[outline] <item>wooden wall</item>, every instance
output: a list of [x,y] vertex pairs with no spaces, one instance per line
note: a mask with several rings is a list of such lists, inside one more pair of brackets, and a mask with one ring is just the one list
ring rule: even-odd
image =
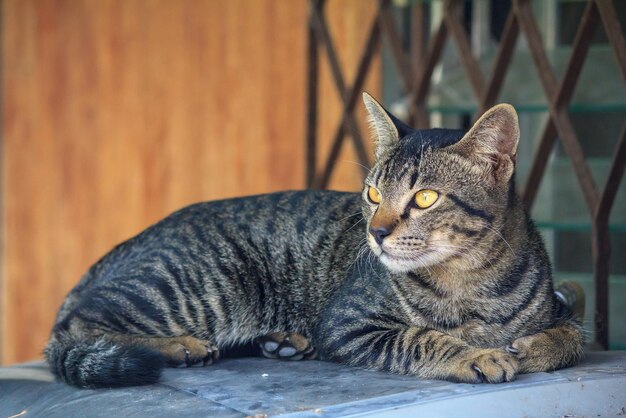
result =
[[[303,187],[306,68],[306,24],[308,5],[305,0],[241,0],[231,1],[143,0],[5,0],[2,4],[2,267],[0,281],[0,360],[5,364],[38,358],[47,339],[57,307],[88,266],[113,245],[133,235],[179,207],[197,201]],[[352,70],[345,76],[350,82],[376,2],[355,0],[332,0],[326,10],[343,64]],[[320,141],[328,143],[340,115],[339,101],[329,75],[326,59],[322,59]],[[333,188],[355,189],[361,180],[350,148],[344,150]],[[378,72],[368,79],[367,90],[378,92]]]

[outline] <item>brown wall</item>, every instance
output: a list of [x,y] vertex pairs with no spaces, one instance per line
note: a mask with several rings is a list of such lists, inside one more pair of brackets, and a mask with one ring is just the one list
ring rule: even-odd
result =
[[[2,275],[0,279],[0,360],[6,364],[39,357],[50,330],[55,312],[65,295],[91,263],[118,242],[129,237],[179,207],[195,201],[303,187],[306,67],[306,22],[308,5],[305,0],[184,1],[180,0],[40,0],[5,0],[2,4],[2,84],[3,98],[2,165]],[[355,0],[332,0],[326,10],[343,64],[351,69],[346,78],[351,80],[375,2]],[[340,115],[339,100],[330,79],[326,59],[321,60],[320,141],[327,144]],[[361,180],[350,148],[343,153],[332,188],[355,189]],[[367,89],[376,93],[380,74],[376,70],[367,82]]]

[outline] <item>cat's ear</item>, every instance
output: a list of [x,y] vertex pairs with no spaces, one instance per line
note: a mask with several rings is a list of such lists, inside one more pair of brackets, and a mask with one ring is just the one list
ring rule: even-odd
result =
[[514,171],[518,144],[520,135],[518,117],[514,107],[508,104],[500,104],[493,107],[483,114],[464,137],[450,149],[474,160],[499,182],[508,182]]
[[363,91],[363,100],[369,116],[368,121],[375,137],[376,145],[376,158],[379,159],[385,152],[396,144],[400,139],[413,130],[390,113],[371,96],[367,93]]

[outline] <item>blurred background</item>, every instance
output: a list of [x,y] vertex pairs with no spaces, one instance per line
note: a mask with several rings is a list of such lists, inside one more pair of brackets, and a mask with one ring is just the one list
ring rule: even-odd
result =
[[62,300],[90,265],[109,249],[184,205],[199,201],[306,187],[357,190],[373,156],[359,92],[366,90],[416,127],[467,128],[481,111],[502,100],[517,106],[522,130],[517,175],[518,188],[545,238],[558,279],[575,279],[585,287],[588,299],[585,324],[598,348],[626,349],[626,183],[621,181],[625,156],[626,82],[626,0],[443,0],[421,1],[333,0],[2,0],[2,56],[1,197],[0,362],[6,364],[39,358]]

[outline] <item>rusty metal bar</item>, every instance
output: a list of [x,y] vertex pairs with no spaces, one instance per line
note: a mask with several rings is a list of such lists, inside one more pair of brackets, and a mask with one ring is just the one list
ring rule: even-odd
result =
[[595,310],[594,314],[595,334],[595,341],[604,350],[608,349],[609,337],[609,323],[608,288],[610,252],[610,235],[608,222],[595,220],[592,224],[592,249],[595,297]]
[[613,48],[624,82],[626,82],[626,42],[622,33],[621,27],[614,7],[610,0],[594,0],[600,14],[607,37]]
[[513,9],[516,14],[518,22],[526,37],[535,65],[537,68],[539,77],[549,102],[555,97],[557,85],[557,81],[544,50],[542,40],[529,4],[529,0],[513,0]]
[[[624,169],[626,165],[626,124],[622,131],[620,139],[616,147],[615,156],[613,160],[607,181],[595,214],[596,219],[608,219],[620,182],[624,175]],[[626,82],[626,43],[615,10],[611,1],[603,0],[596,0],[595,2],[602,20],[607,37],[613,48],[624,82]]]
[[554,109],[552,112],[552,118],[564,148],[571,160],[572,164],[585,198],[590,213],[592,213],[599,199],[598,192],[590,170],[579,142],[575,131],[567,113],[567,109]]
[[480,102],[478,111],[475,119],[495,104],[503,85],[507,70],[510,64],[514,49],[519,33],[519,25],[512,9],[507,18],[493,66],[493,68],[485,90]]
[[[584,12],[572,46],[572,52],[563,79],[558,87],[554,101],[556,107],[564,109],[568,106],[572,98],[583,64],[588,52],[592,36],[598,22],[598,15],[596,7],[591,1]],[[531,209],[542,179],[552,150],[557,138],[557,132],[553,120],[549,119],[545,127],[534,155],[533,162],[526,184],[523,195],[523,201],[527,209]]]
[[610,270],[609,266],[611,249],[609,223],[611,210],[623,176],[626,165],[626,126],[625,124],[617,146],[604,190],[593,220],[592,233],[592,249],[594,266],[595,302],[595,326],[596,340],[604,349],[608,349],[609,335],[609,304],[608,299]]
[[626,123],[622,130],[622,132],[615,151],[614,156],[609,173],[601,199],[595,214],[595,219],[609,219],[610,214],[620,183],[624,176],[624,172],[626,165]]
[[399,76],[402,83],[404,91],[408,94],[412,89],[412,71],[411,64],[403,47],[401,37],[398,32],[395,25],[394,20],[389,9],[391,3],[387,0],[380,0],[381,8],[380,16],[381,22],[382,33],[386,34],[389,45],[391,49]]
[[547,122],[534,154],[533,162],[522,194],[522,200],[526,209],[530,211],[534,203],[536,195],[538,191],[554,145],[557,139],[557,132],[554,124],[550,118]]
[[426,35],[424,25],[425,9],[426,5],[420,1],[411,5],[411,17],[410,38],[411,36],[410,51],[412,68],[417,68],[422,60],[425,54]]
[[475,97],[479,100],[483,96],[485,88],[485,84],[482,72],[478,64],[477,60],[473,57],[470,45],[465,32],[458,19],[459,7],[461,3],[457,0],[447,0],[444,10],[444,21],[456,45],[462,63],[469,78],[470,84],[473,89]]
[[333,139],[331,147],[322,173],[316,180],[313,188],[319,189],[323,189],[327,188],[343,144],[343,139],[345,136],[345,126],[342,122],[337,130]]
[[581,19],[581,23],[578,29],[573,43],[572,52],[568,61],[566,72],[555,97],[553,105],[557,108],[566,108],[569,104],[572,98],[586,57],[591,43],[592,37],[597,26],[598,20],[598,11],[593,1],[589,2]]
[[335,77],[337,89],[343,88],[340,92],[344,108],[340,122],[333,139],[330,152],[321,176],[314,186],[321,188],[327,187],[341,149],[346,133],[351,135],[364,175],[369,165],[369,160],[365,146],[357,124],[353,116],[354,107],[373,57],[380,43],[380,8],[373,21],[365,47],[359,62],[356,76],[352,87],[349,91],[345,86],[332,41],[326,27],[325,21],[318,11],[317,18],[318,33],[323,37],[329,59],[337,63]]
[[[315,36],[312,19],[312,11],[309,15],[307,33],[307,53],[308,69],[307,92],[307,102],[306,106],[307,110],[306,143],[306,156],[305,179],[307,188],[311,188],[314,184],[317,164],[317,131],[318,89],[319,71],[318,48],[318,42]],[[310,1],[310,8],[315,7],[314,3]]]
[[[617,145],[607,181],[594,214],[593,232],[594,278],[596,293],[596,310],[595,314],[596,330],[596,339],[604,348],[608,348],[609,334],[609,308],[608,304],[610,247],[609,221],[611,209],[626,167],[626,124]],[[598,9],[608,39],[613,48],[623,79],[626,83],[626,43],[612,2],[607,0],[596,0],[595,4]]]
[[[419,68],[424,60],[426,52],[426,47],[427,35],[425,22],[426,4],[421,2],[417,2],[411,5],[410,48],[410,59],[411,67],[414,72]],[[416,106],[412,103],[409,103],[408,115],[407,122],[412,126],[417,125],[417,119],[428,121],[428,113],[424,105]],[[411,98],[413,87],[407,93]],[[420,116],[416,116],[419,112]]]
[[343,96],[346,90],[346,87],[341,68],[334,45],[325,20],[323,12],[323,8],[324,4],[323,0],[314,0],[314,6],[312,9],[312,17],[313,27],[317,37],[324,46],[335,85],[341,99],[346,100]]
[[414,90],[411,98],[409,102],[409,113],[414,120],[417,128],[429,128],[429,120],[426,105],[426,100],[430,87],[430,79],[443,50],[448,34],[446,26],[444,21],[442,21],[435,35],[430,39],[426,57],[423,65],[417,68],[415,81],[413,84]]
[[423,65],[417,73],[414,84],[415,90],[414,94],[417,101],[424,100],[428,93],[430,85],[430,79],[435,67],[438,62],[444,47],[448,34],[447,28],[444,22],[441,23],[435,35],[433,36],[428,45],[426,59]]
[[597,189],[574,130],[567,113],[567,108],[556,108],[554,101],[558,92],[558,85],[542,44],[541,37],[532,13],[528,0],[513,0],[520,27],[526,36],[533,60],[538,70],[540,80],[547,98],[550,115],[565,149],[571,160],[579,183],[581,187],[590,213],[594,211],[599,199]]
[[367,174],[368,169],[364,168],[370,165],[368,154],[358,127],[353,116],[353,111],[359,97],[369,69],[371,62],[379,48],[381,39],[379,14],[375,17],[370,30],[370,34],[362,54],[359,60],[359,64],[353,85],[348,93],[347,102],[345,105],[343,119],[347,122],[350,129],[349,133],[352,135],[356,151],[362,165],[363,175]]

